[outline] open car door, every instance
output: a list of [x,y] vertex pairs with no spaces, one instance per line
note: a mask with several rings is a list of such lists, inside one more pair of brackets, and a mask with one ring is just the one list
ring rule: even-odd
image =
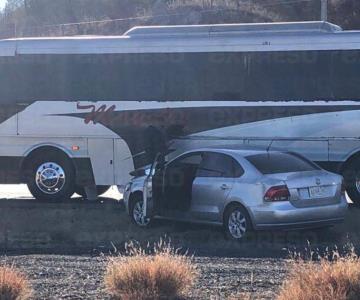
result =
[[144,183],[143,191],[143,196],[144,206],[143,204],[144,215],[146,218],[150,218],[154,216],[156,212],[155,206],[156,208],[156,206],[153,189],[154,187],[153,181],[160,166],[164,161],[164,157],[161,153],[157,154],[155,159],[151,167],[146,179]]

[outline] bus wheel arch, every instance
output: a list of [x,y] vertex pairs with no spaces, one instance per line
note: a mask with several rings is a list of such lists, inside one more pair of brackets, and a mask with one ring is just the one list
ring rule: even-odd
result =
[[[29,168],[31,161],[35,156],[38,156],[51,152],[57,153],[57,155],[61,156],[67,159],[71,160],[71,157],[62,149],[58,147],[50,145],[43,145],[33,149],[28,153],[26,154],[21,162],[21,164],[20,168],[23,174]],[[74,167],[76,166],[73,163]]]
[[53,146],[41,146],[32,150],[24,159],[21,165],[21,169],[23,181],[26,182],[30,191],[34,197],[40,200],[52,200],[61,201],[70,198],[73,194],[75,189],[76,169],[73,161],[65,151]]

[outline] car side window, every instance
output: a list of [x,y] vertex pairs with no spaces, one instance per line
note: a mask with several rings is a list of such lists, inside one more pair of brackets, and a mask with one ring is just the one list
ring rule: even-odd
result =
[[203,160],[199,167],[197,174],[198,177],[214,177],[233,178],[237,178],[243,175],[244,171],[240,165],[235,159],[228,155],[217,153],[206,152],[203,156]]
[[198,165],[201,163],[202,159],[202,153],[191,153],[193,154],[188,154],[181,157],[169,163],[168,167],[184,165]]

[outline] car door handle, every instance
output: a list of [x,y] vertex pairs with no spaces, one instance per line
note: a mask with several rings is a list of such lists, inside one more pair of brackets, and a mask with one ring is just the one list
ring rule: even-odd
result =
[[226,190],[231,188],[227,185],[225,184],[222,184],[221,187],[222,190]]

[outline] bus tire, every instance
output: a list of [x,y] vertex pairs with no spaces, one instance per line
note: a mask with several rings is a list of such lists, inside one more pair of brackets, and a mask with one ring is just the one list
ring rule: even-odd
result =
[[356,157],[348,161],[342,174],[344,178],[348,195],[355,205],[360,205],[360,157]]
[[[96,186],[97,190],[98,197],[106,193],[111,187],[112,186],[98,185],[100,186]],[[87,197],[86,194],[85,190],[83,186],[78,186],[78,184],[75,188],[75,193],[85,198]]]
[[57,201],[63,201],[68,199],[75,193],[75,169],[71,160],[64,154],[62,155],[55,151],[49,151],[40,153],[34,156],[29,163],[29,170],[27,170],[27,185],[32,195],[38,200]]

